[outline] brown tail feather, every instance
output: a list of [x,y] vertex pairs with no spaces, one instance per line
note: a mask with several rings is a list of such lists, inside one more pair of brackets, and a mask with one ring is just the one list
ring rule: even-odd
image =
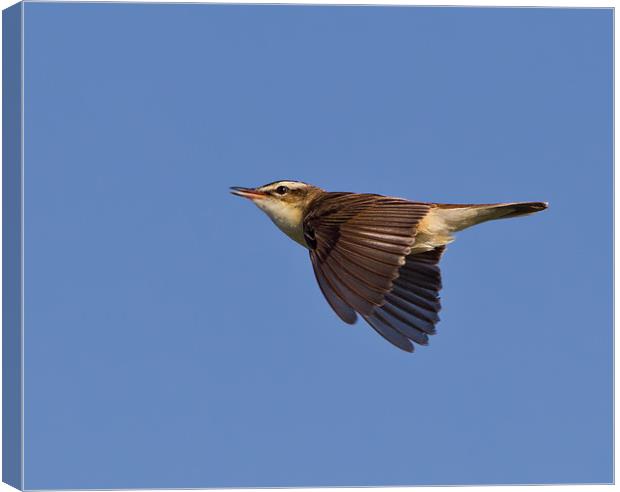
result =
[[458,231],[466,228],[486,221],[500,219],[516,217],[535,213],[543,210],[548,207],[548,203],[544,202],[516,202],[514,203],[484,204],[477,205],[470,204],[465,205],[437,204],[437,210],[442,217],[451,232]]
[[505,210],[507,211],[507,213],[497,218],[507,218],[520,216],[538,212],[544,210],[549,207],[547,202],[523,202],[521,203],[507,204],[498,206],[498,211]]

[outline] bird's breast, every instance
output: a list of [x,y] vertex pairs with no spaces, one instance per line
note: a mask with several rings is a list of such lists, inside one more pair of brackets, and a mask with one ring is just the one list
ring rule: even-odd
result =
[[298,226],[293,226],[288,223],[280,223],[276,222],[276,224],[285,234],[298,243],[304,247],[309,248],[305,240],[303,232],[303,228],[301,224]]

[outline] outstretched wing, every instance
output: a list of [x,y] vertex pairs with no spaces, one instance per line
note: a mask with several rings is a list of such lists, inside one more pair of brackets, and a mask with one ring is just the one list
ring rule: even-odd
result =
[[327,301],[343,321],[354,324],[357,312],[382,336],[403,350],[413,351],[412,341],[421,344],[428,344],[428,334],[434,333],[434,325],[438,320],[437,312],[440,308],[438,293],[441,287],[440,273],[437,264],[444,248],[411,255],[419,223],[427,214],[432,205],[377,195],[342,193],[326,193],[314,205],[304,220],[304,233],[317,281]]

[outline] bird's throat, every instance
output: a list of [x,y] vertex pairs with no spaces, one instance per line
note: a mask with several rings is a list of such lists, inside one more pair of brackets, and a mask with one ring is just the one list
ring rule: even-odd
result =
[[278,228],[288,236],[295,241],[306,248],[309,248],[304,239],[303,228],[303,209],[299,207],[290,206],[286,204],[264,200],[255,202],[258,207],[265,212]]

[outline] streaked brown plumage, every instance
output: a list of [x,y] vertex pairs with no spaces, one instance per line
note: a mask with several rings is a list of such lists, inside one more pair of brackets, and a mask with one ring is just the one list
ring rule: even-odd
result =
[[409,352],[414,350],[413,342],[426,346],[429,334],[435,334],[435,324],[439,321],[441,276],[438,264],[446,245],[453,240],[452,233],[484,221],[530,214],[547,208],[547,204],[542,202],[472,205],[455,205],[415,202],[403,199],[372,194],[328,192],[308,184],[294,181],[279,181],[254,189],[233,187],[234,194],[252,199],[287,235],[309,249],[314,272],[321,291],[332,308],[345,323],[353,324],[359,314],[382,336],[397,347]]

